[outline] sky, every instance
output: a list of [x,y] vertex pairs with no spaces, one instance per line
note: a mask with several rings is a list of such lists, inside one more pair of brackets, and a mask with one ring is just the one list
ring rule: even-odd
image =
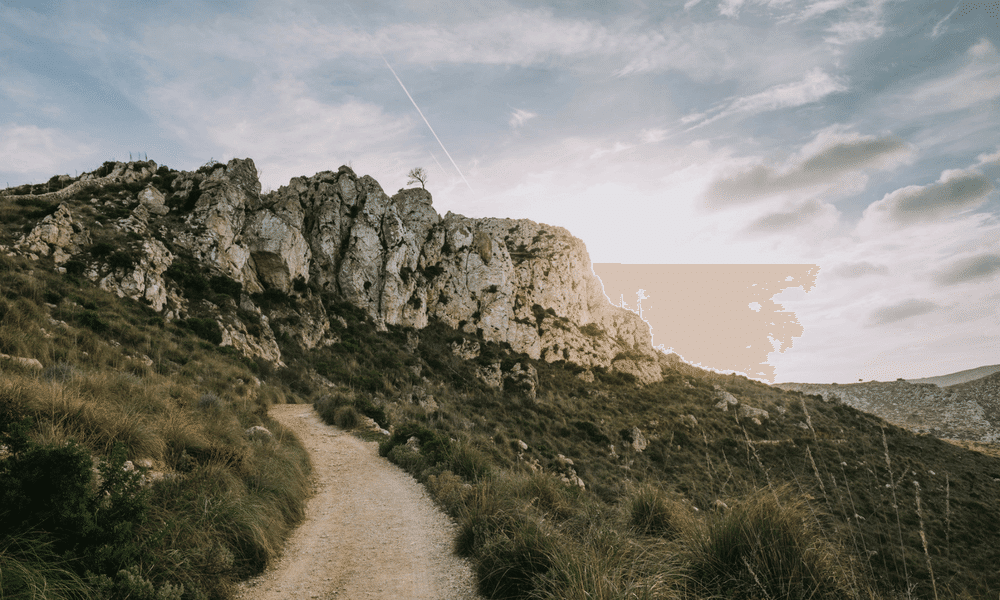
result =
[[798,318],[803,333],[767,356],[776,381],[844,382],[932,376],[1000,361],[1000,1],[855,0],[519,1],[421,1],[57,2],[0,0],[0,186],[43,182],[55,174],[91,171],[105,161],[141,156],[187,171],[212,160],[253,157],[265,189],[345,164],[376,179],[389,194],[406,185],[409,168],[425,167],[436,210],[474,216],[524,218],[565,227],[585,241],[594,262],[633,264],[811,264],[820,267],[814,286],[787,288],[772,300]]

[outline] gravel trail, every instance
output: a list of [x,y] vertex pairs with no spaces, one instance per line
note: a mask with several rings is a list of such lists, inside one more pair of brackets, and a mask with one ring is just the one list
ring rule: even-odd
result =
[[367,442],[322,422],[310,405],[275,405],[270,408],[270,416],[293,430],[310,453],[313,466],[313,495],[308,502],[304,523],[291,535],[282,556],[262,575],[241,584],[236,596],[241,600],[290,600],[299,598],[477,600],[474,577],[468,563],[451,553],[455,525],[434,503],[417,480],[378,455],[376,442]]

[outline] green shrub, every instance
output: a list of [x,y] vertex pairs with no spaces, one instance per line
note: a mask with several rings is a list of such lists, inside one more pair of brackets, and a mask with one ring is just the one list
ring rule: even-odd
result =
[[93,310],[85,310],[76,317],[76,321],[81,325],[89,328],[96,333],[107,333],[110,329],[110,325]]
[[199,299],[204,297],[210,289],[209,282],[201,273],[201,268],[193,262],[175,260],[167,269],[163,274],[177,283],[188,297],[194,299]]
[[469,481],[477,481],[486,477],[492,472],[492,461],[488,456],[469,442],[460,442],[453,444],[449,455],[448,464],[451,471]]
[[488,537],[477,553],[476,569],[479,580],[480,591],[487,597],[497,599],[517,599],[529,597],[537,585],[537,577],[544,574],[552,567],[558,548],[557,538],[546,524],[537,523],[527,516],[519,515],[506,530],[498,531]]
[[415,437],[419,440],[420,452],[427,459],[430,466],[445,462],[449,458],[451,450],[451,441],[447,436],[415,423],[406,423],[396,428],[392,436],[380,443],[379,454],[384,457],[389,456],[390,452],[398,446],[406,444],[410,437]]
[[651,486],[644,486],[637,490],[628,500],[627,506],[630,524],[636,532],[642,535],[654,535],[666,537],[676,536],[681,531],[680,520],[684,510],[683,506],[670,500],[662,490]]
[[114,270],[130,270],[134,267],[135,261],[131,254],[126,251],[118,251],[111,254],[108,258],[108,265]]
[[178,322],[198,336],[198,337],[217,345],[222,342],[222,332],[217,320],[210,318],[205,318],[189,317],[188,319]]
[[801,500],[797,500],[785,491],[773,494],[765,489],[710,519],[702,528],[693,530],[685,544],[689,574],[706,592],[727,598],[752,600],[762,597],[796,599],[819,598],[832,600],[851,596],[836,555],[806,523],[808,514]]
[[334,424],[343,429],[353,429],[359,425],[359,417],[357,412],[353,406],[341,406],[336,409],[333,420]]
[[216,293],[228,296],[238,303],[242,292],[242,283],[225,276],[220,275],[211,277],[209,281],[209,287]]
[[112,573],[148,559],[147,549],[140,544],[136,531],[146,522],[149,507],[148,494],[141,486],[138,472],[124,470],[125,450],[121,443],[115,446],[110,456],[99,463],[100,485],[94,486],[91,456],[87,450],[73,443],[63,446],[43,446],[28,442],[19,444],[23,449],[0,464],[0,531],[4,532],[0,544],[20,536],[33,535],[46,542],[53,555],[70,561],[76,572]]

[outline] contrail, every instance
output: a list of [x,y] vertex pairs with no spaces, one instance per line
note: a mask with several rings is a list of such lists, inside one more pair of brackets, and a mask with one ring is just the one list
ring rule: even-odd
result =
[[959,1],[948,15],[947,15],[936,24],[933,29],[931,33],[931,37],[935,38],[939,36],[941,32],[941,28],[947,20],[952,17],[957,10],[960,4],[961,4],[961,0]]
[[442,172],[446,171],[433,153],[429,152],[429,153],[434,161],[438,166],[441,170]]
[[[442,142],[405,86],[385,57],[373,36],[369,36],[374,46],[387,67],[393,75],[437,141],[446,155],[470,190],[475,192]],[[368,35],[360,19],[353,9],[350,3],[345,2],[366,35]]]

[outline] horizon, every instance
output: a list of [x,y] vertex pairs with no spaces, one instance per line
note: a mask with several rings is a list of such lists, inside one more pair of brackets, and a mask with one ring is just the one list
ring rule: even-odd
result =
[[[586,243],[593,263],[654,266],[817,265],[814,284],[784,287],[765,299],[749,294],[743,319],[749,327],[767,313],[802,328],[799,335],[759,337],[746,375],[769,371],[774,382],[841,382],[935,377],[1000,362],[1000,193],[1000,19],[978,3],[865,0],[693,0],[669,6],[620,3],[506,2],[476,7],[454,2],[372,2],[357,6],[290,0],[278,3],[3,2],[0,14],[0,182],[13,186],[84,170],[140,153],[173,168],[192,171],[209,159],[254,158],[265,189],[344,164],[379,181],[391,196],[413,166],[426,168],[438,213],[530,219],[563,227]],[[650,315],[674,300],[668,285],[642,299]],[[655,343],[686,353],[653,330]],[[732,301],[750,292],[735,288]]]

